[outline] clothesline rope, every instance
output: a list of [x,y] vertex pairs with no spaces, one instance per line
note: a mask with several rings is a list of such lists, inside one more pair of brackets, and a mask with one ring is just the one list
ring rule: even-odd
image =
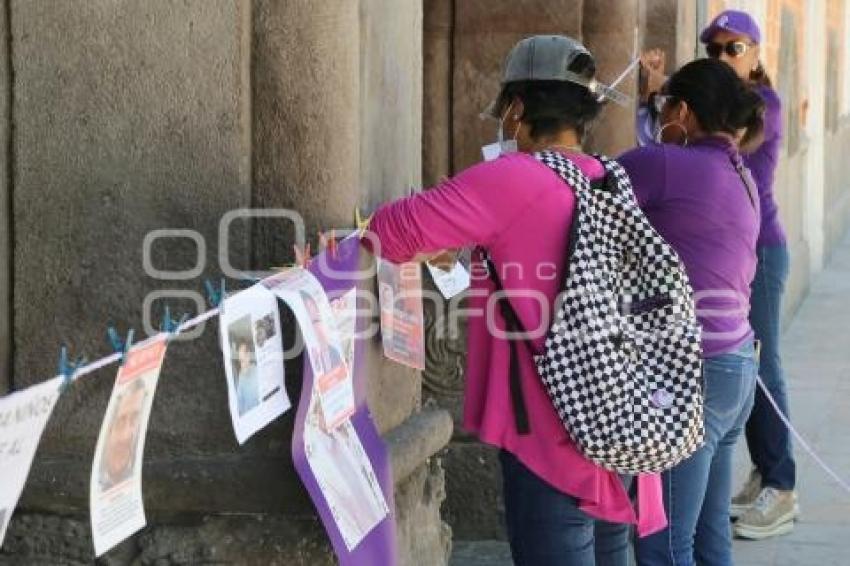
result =
[[820,467],[843,489],[850,494],[850,484],[841,477],[828,465],[818,455],[810,445],[794,427],[779,407],[777,402],[769,392],[767,387],[759,376],[756,381],[780,419],[800,445],[816,463]]
[[[757,377],[757,383],[780,419],[798,443],[823,471],[829,476],[846,492],[850,495],[850,484],[846,481],[825,462],[791,423],[784,414],[760,377]],[[117,362],[121,359],[121,353],[116,352],[77,369],[70,376],[69,381],[73,382],[82,377]],[[203,312],[199,315],[180,324],[171,335],[178,335],[203,323],[222,312],[219,306]],[[144,345],[155,340],[158,336],[151,336],[139,344]]]
[[[121,360],[121,353],[116,352],[77,369],[72,373],[68,380],[72,382],[84,376],[117,362]],[[219,306],[208,310],[195,317],[180,324],[171,334],[173,336],[180,334],[204,322],[217,315],[221,312]],[[157,339],[159,335],[155,335],[150,337],[136,345],[143,346]],[[60,375],[56,377],[66,377]]]

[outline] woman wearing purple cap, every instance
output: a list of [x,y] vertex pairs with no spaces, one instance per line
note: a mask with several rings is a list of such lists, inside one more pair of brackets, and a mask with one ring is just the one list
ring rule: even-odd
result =
[[[532,155],[536,151],[548,150],[562,153],[591,179],[602,179],[606,172],[600,161],[582,152],[581,143],[585,130],[602,108],[592,55],[579,42],[565,36],[534,36],[518,43],[507,58],[500,94],[489,112],[499,120],[498,142],[485,147],[486,162],[475,165],[433,188],[378,208],[370,223],[364,244],[386,260],[401,262],[430,257],[445,249],[476,246],[467,309],[468,338],[463,427],[483,442],[499,449],[507,529],[514,563],[520,566],[628,566],[630,523],[637,525],[638,535],[648,535],[666,526],[658,474],[643,474],[631,479],[602,468],[583,456],[568,435],[538,373],[531,353],[542,353],[555,302],[564,280],[569,233],[576,201],[574,193],[559,176]],[[482,249],[486,249],[518,319],[530,335],[526,346],[505,339],[506,315],[491,306],[498,287],[487,277]],[[634,505],[629,489],[637,487]]]
[[[761,341],[760,376],[784,414],[788,415],[788,402],[779,353],[779,340],[782,296],[789,270],[789,257],[785,236],[773,191],[775,173],[780,153],[782,133],[782,115],[780,99],[770,82],[759,59],[760,30],[754,20],[744,12],[730,10],[719,14],[700,35],[709,56],[718,58],[732,67],[741,78],[751,81],[766,103],[764,137],[744,144],[744,160],[757,184],[761,206],[761,227],[757,246],[758,266],[752,289],[750,321],[757,338]],[[762,391],[758,388],[752,413],[746,427],[746,440],[754,467],[746,485],[732,500],[732,516],[738,518],[734,534],[746,538],[761,539],[790,532],[798,511],[795,491],[795,464],[788,430]]]
[[756,270],[756,243],[760,222],[759,199],[753,181],[743,164],[736,141],[744,133],[756,136],[762,127],[763,100],[727,66],[709,58],[689,63],[674,74],[654,100],[660,117],[659,142],[632,150],[618,158],[632,180],[635,196],[650,221],[681,257],[695,293],[696,311],[702,329],[703,369],[705,404],[705,444],[695,454],[662,475],[668,528],[635,543],[639,565],[691,565],[726,566],[732,564],[729,508],[733,449],[752,407],[757,365],[753,332],[748,321],[750,285]]
[[[750,322],[761,345],[759,375],[783,413],[788,416],[788,401],[779,352],[780,324],[782,299],[789,270],[789,256],[785,236],[773,190],[782,137],[782,112],[780,98],[772,86],[759,59],[760,29],[751,16],[743,11],[728,10],[719,14],[699,35],[708,56],[722,61],[734,69],[738,76],[752,84],[765,101],[764,129],[763,136],[742,141],[743,158],[757,185],[761,209],[761,226],[757,244],[758,265],[752,288]],[[731,500],[731,514],[738,519],[734,527],[736,536],[755,539],[767,538],[791,531],[798,512],[795,489],[796,469],[789,432],[760,388],[756,392],[754,407],[746,426],[746,440],[754,467],[746,484]],[[643,56],[644,95],[648,97],[663,84],[663,54],[655,49]]]

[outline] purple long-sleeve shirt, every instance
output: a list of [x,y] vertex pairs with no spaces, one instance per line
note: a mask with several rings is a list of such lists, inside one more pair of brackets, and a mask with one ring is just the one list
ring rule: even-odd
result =
[[[743,155],[743,161],[749,169],[757,187],[760,202],[761,218],[758,246],[786,245],[786,238],[774,192],[775,175],[781,149],[783,131],[781,102],[779,96],[771,87],[760,86],[755,89],[762,97],[766,105],[764,117],[764,141],[753,153]],[[636,127],[637,143],[641,146],[655,145],[654,134],[656,123],[646,105],[641,105],[636,114]]]
[[761,207],[761,226],[758,242],[758,246],[785,245],[786,238],[779,214],[778,206],[774,194],[774,184],[775,174],[778,163],[782,140],[782,114],[781,103],[777,93],[772,89],[766,86],[761,86],[756,89],[762,97],[766,105],[764,117],[764,141],[755,152],[743,156],[744,163],[749,168],[757,186]]
[[752,179],[748,179],[752,192],[748,195],[747,188],[732,162],[741,160],[735,146],[729,141],[719,138],[705,138],[685,147],[669,144],[655,144],[633,149],[620,156],[619,160],[630,176],[638,202],[653,225],[678,253],[684,264],[694,290],[698,318],[703,328],[703,353],[706,358],[735,350],[754,336],[748,321],[750,289],[756,266],[756,244],[760,222],[759,201]]

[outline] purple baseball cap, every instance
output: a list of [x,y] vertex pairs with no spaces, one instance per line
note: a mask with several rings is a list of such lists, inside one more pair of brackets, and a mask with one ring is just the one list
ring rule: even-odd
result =
[[708,43],[717,32],[722,30],[747,35],[756,44],[760,44],[761,36],[759,26],[752,17],[745,12],[736,10],[727,10],[720,13],[701,33],[699,38],[702,43]]

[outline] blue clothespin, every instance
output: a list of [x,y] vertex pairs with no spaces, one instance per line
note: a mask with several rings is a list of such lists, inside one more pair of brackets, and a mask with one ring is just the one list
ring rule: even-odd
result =
[[183,314],[179,321],[174,320],[171,316],[170,312],[170,308],[166,303],[164,310],[161,324],[160,325],[160,331],[172,335],[168,338],[170,339],[177,335],[177,331],[188,318],[188,314]]
[[119,364],[123,365],[126,359],[126,356],[132,344],[134,335],[134,329],[130,328],[128,332],[126,341],[122,341],[120,336],[114,327],[111,326],[107,328],[108,338],[114,351],[121,354]]
[[220,289],[217,289],[209,279],[204,279],[204,284],[207,295],[207,301],[212,308],[220,307],[221,306],[226,295],[226,289],[225,280],[223,277],[220,282]]
[[74,362],[70,362],[68,355],[67,347],[63,345],[60,350],[60,354],[58,366],[58,374],[63,376],[64,378],[59,390],[64,393],[70,386],[73,382],[73,377],[76,371],[86,363],[86,359],[81,356]]

